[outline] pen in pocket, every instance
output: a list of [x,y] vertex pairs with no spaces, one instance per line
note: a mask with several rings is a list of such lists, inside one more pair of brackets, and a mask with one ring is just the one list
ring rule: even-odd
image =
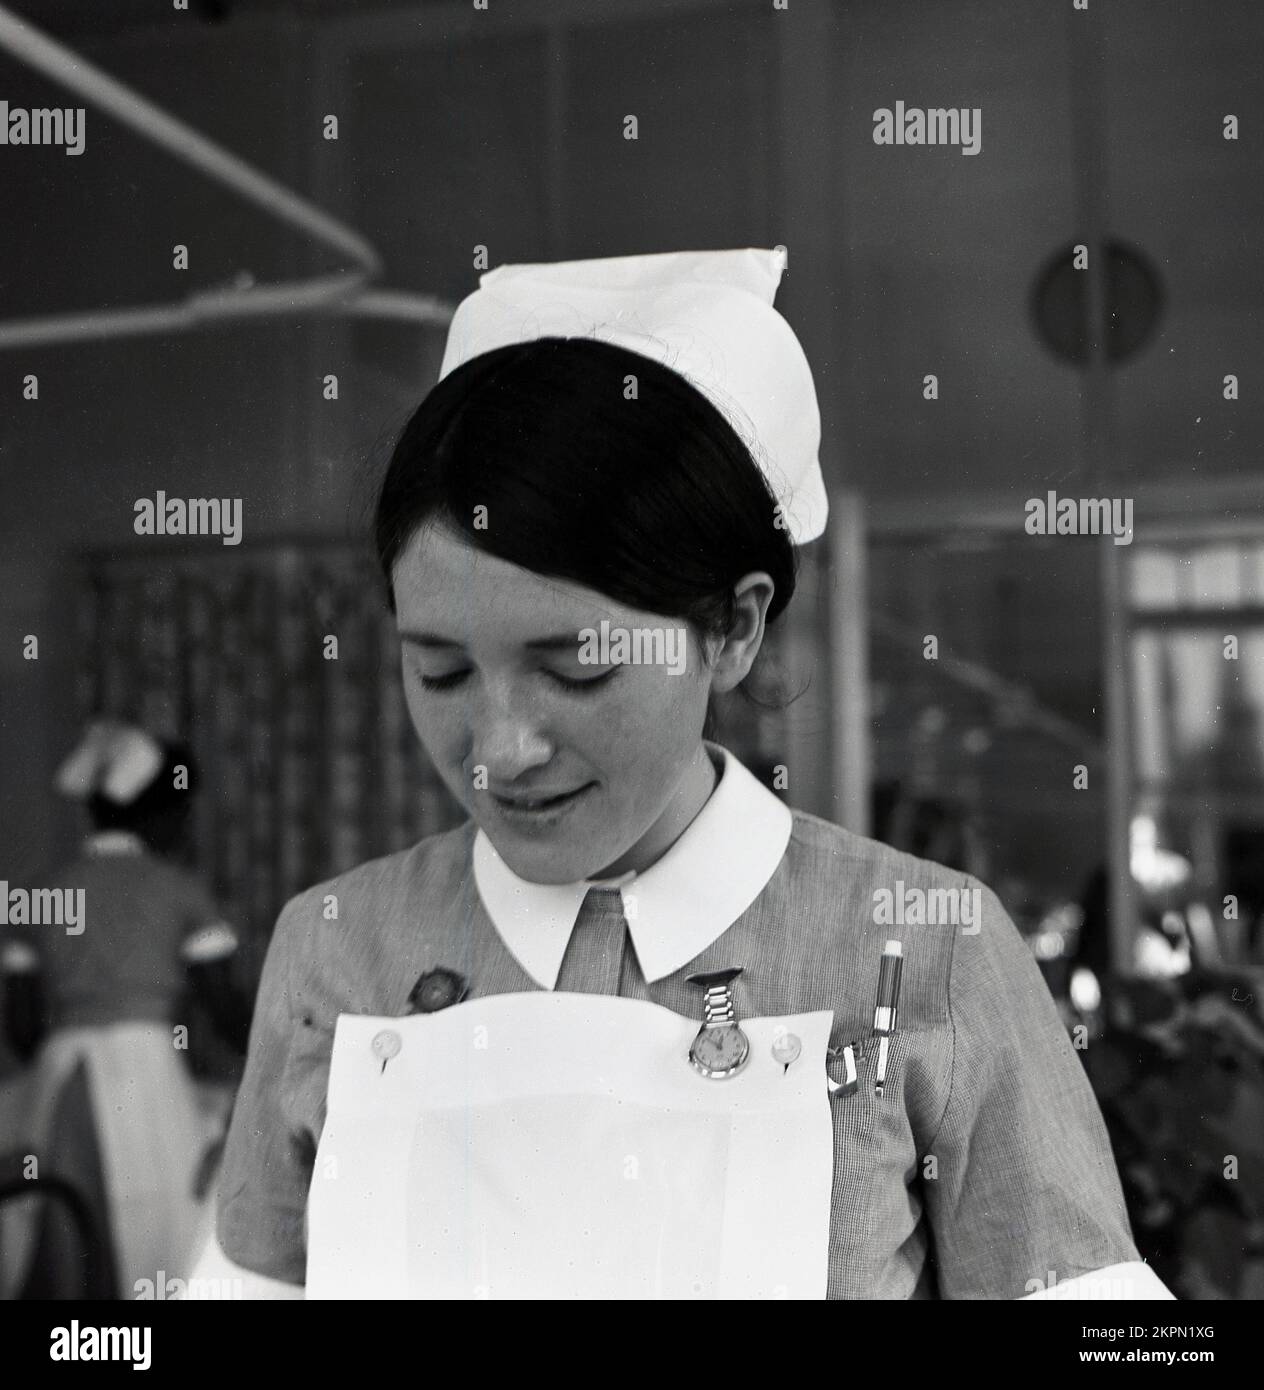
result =
[[903,959],[901,942],[895,940],[887,940],[882,954],[872,1033],[880,1039],[875,1082],[875,1095],[882,1096],[886,1078],[889,1042],[896,1029]]

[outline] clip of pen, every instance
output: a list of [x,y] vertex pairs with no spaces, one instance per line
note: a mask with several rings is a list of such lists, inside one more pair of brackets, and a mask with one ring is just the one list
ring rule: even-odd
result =
[[887,940],[881,958],[879,978],[872,1033],[880,1039],[875,1082],[875,1095],[882,1096],[885,1084],[888,1058],[889,1040],[896,1030],[903,959],[902,944],[896,940]]

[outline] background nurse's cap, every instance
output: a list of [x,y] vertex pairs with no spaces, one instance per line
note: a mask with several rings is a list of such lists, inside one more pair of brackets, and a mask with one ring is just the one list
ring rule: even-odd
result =
[[790,538],[799,545],[823,534],[829,506],[819,463],[820,416],[810,367],[794,332],[772,304],[787,259],[783,250],[738,249],[671,253],[552,263],[505,265],[480,275],[480,288],[460,303],[451,324],[439,379],[474,357],[502,346],[551,336],[591,338],[611,343],[653,359],[682,375],[721,411],[749,447],[781,506]]
[[55,787],[61,795],[77,800],[85,800],[98,793],[119,806],[130,805],[151,785],[163,767],[164,757],[162,746],[143,730],[112,720],[100,720],[91,722],[81,741],[59,768],[55,780]]

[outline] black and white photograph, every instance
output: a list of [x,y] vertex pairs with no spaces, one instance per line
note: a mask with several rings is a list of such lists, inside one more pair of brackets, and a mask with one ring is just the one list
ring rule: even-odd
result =
[[0,1302],[50,1305],[0,1314],[36,1369],[73,1361],[184,1373],[280,1300],[338,1304],[304,1327],[296,1370],[382,1302],[1058,1302],[999,1324],[1062,1366],[1222,1360],[1227,1305],[1264,1297],[1264,5],[1247,0],[0,0]]

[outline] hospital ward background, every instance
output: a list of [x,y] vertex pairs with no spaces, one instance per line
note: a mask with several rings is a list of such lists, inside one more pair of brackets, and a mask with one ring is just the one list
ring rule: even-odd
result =
[[[48,1027],[24,952],[5,948],[0,1069],[0,1293],[5,1299],[170,1298],[203,1234],[259,973],[278,911],[299,889],[457,823],[460,812],[418,750],[400,689],[397,640],[363,539],[366,497],[395,432],[436,377],[451,309],[489,265],[713,247],[785,247],[789,264],[778,299],[815,368],[831,514],[827,536],[802,553],[799,602],[773,641],[772,687],[725,701],[719,738],[787,803],[991,883],[1037,959],[1104,1112],[1140,1253],[1182,1299],[1264,1298],[1264,180],[1264,8],[1254,1],[1015,5],[1005,0],[795,0],[788,8],[713,0],[550,0],[550,4],[325,0],[7,0],[0,16],[0,608],[0,941],[90,833],[123,848],[127,831],[91,821],[75,780],[90,763],[142,796],[163,756],[183,748],[198,784],[166,848],[183,936],[162,1034],[179,1038],[148,1083],[181,1094],[131,1144],[180,1158],[188,1177],[166,1250],[127,1247],[103,1155],[112,1139],[82,1065],[67,1063],[44,1110],[40,1165],[14,1117]],[[23,112],[83,110],[61,145],[37,144]],[[46,925],[72,960],[90,948],[67,923]],[[96,950],[145,949],[133,920]],[[92,1017],[127,1017],[128,1000],[99,998]],[[924,107],[946,117],[927,140]]]

